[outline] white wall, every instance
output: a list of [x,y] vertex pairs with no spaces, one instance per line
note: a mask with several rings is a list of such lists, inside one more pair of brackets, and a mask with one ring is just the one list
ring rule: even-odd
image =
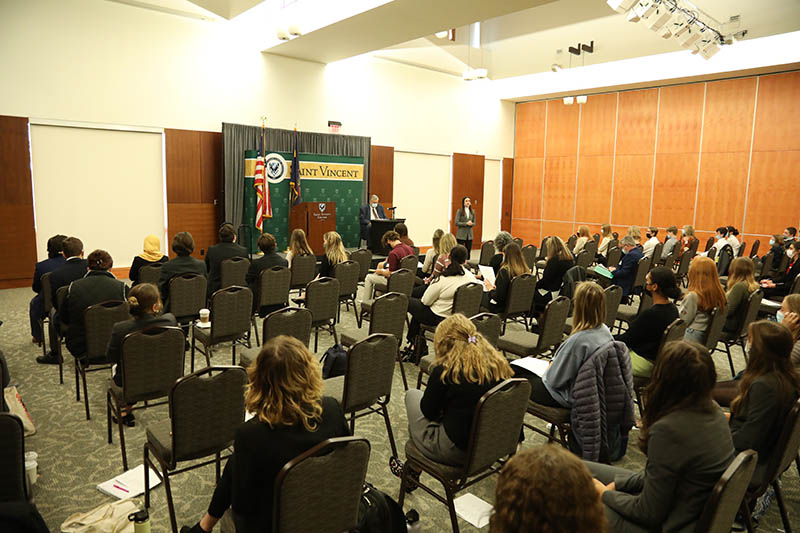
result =
[[[364,56],[327,65],[284,58],[259,52],[258,31],[245,17],[219,22],[199,21],[100,0],[3,0],[0,4],[0,68],[8,75],[0,85],[0,114],[59,120],[220,131],[222,121],[257,125],[264,114],[272,127],[326,132],[328,119],[343,122],[342,133],[371,136],[373,144],[393,146],[398,150],[444,154],[477,153],[496,158],[513,155],[513,103],[499,101],[487,82],[466,82],[450,75]],[[447,219],[447,196],[425,198],[426,210],[419,210],[418,193],[432,186],[449,188],[449,174],[404,164],[402,155],[395,171],[395,202],[411,221],[424,220],[425,227],[443,224]]]
[[[393,196],[394,204],[399,206],[395,216],[406,219],[410,236],[417,246],[430,246],[433,233],[437,228],[449,233],[449,199],[450,189],[451,157],[397,152],[394,157],[394,181]],[[407,183],[413,180],[413,185]]]
[[502,183],[501,177],[502,173],[502,168],[501,161],[487,159],[485,162],[483,200],[482,241],[491,240],[495,237],[500,230]]

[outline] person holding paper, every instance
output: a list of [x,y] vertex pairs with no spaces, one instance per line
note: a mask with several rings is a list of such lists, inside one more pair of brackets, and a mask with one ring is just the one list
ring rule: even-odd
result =
[[502,312],[505,308],[508,295],[510,288],[511,280],[520,275],[530,272],[530,268],[526,263],[518,244],[512,242],[505,247],[503,259],[494,282],[488,279],[484,279],[484,285],[488,292],[484,292],[481,306],[493,313],[497,313]]
[[552,298],[552,293],[560,290],[562,286],[564,274],[574,265],[574,258],[564,242],[560,237],[556,236],[548,237],[547,244],[547,256],[546,265],[543,271],[541,279],[537,282],[534,294],[534,303],[537,312],[542,312],[547,304]]
[[388,278],[395,270],[399,269],[401,259],[414,254],[413,249],[401,242],[399,234],[394,231],[387,231],[382,238],[382,246],[391,248],[387,260],[383,263],[379,263],[377,268],[374,273],[368,274],[365,279],[364,290],[362,294],[363,299],[369,299],[373,298],[375,284],[379,282],[383,278]]
[[630,236],[626,236],[620,242],[622,253],[624,254],[620,262],[619,266],[612,266],[608,269],[613,273],[612,283],[620,286],[623,291],[623,297],[628,296],[631,292],[639,261],[643,258],[643,253],[637,245],[636,240]]

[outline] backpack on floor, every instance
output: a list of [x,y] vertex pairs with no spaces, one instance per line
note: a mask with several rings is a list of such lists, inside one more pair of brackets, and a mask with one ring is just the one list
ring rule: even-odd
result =
[[347,358],[347,353],[342,344],[333,344],[324,354],[322,358],[323,364],[322,375],[324,379],[340,376],[344,376],[346,372]]
[[392,498],[369,483],[365,483],[363,489],[359,510],[359,525],[355,530],[359,533],[407,533],[406,520],[398,503]]

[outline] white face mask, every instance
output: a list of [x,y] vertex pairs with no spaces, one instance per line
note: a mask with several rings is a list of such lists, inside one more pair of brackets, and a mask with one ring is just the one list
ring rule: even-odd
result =
[[770,246],[774,246],[775,244],[775,240],[773,239],[772,238],[769,242]]
[[370,204],[372,208],[375,208],[379,205],[376,203],[372,203]]
[[794,250],[793,249],[789,249],[785,252],[787,256],[787,257],[792,258],[794,254]]
[[784,314],[780,309],[776,314],[776,319],[778,323],[782,323],[783,319],[785,315]]
[[715,239],[718,240],[719,240],[723,237],[720,235],[715,235]]

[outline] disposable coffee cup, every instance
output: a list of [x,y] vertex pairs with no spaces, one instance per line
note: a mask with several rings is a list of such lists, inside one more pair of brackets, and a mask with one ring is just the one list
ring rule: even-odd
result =
[[210,318],[210,310],[204,308],[199,311],[200,322],[205,324],[209,322]]
[[34,451],[30,451],[25,453],[25,460],[28,461],[38,461],[38,453]]
[[28,481],[28,486],[31,486],[36,483],[37,478],[37,474],[38,464],[36,460],[26,460],[25,465],[26,473]]

